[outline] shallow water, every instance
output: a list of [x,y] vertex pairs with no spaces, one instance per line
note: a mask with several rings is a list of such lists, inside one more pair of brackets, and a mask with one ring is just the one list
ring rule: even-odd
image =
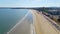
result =
[[0,34],[6,34],[6,32],[8,32],[17,22],[18,24],[18,20],[19,22],[24,16],[24,14],[25,16],[28,11],[27,9],[0,9]]

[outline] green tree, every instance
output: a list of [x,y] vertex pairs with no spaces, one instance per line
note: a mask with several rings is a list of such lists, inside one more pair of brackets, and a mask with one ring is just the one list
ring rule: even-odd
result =
[[48,12],[49,11],[45,9],[44,12]]

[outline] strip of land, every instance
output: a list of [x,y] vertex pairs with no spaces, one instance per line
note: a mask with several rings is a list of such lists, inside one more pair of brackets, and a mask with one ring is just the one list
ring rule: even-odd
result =
[[37,34],[60,34],[60,31],[56,31],[58,30],[52,26],[54,25],[51,25],[49,21],[46,19],[45,18],[41,12],[39,14],[38,11],[34,10],[31,11],[31,12],[33,15],[33,19],[35,27],[36,33]]

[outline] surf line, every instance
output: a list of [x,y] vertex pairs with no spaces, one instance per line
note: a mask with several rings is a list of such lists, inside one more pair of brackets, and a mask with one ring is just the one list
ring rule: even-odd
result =
[[9,29],[11,30],[6,33],[8,34],[17,26],[22,23],[23,20],[28,16],[29,12],[29,10],[26,15],[14,26],[12,27],[14,28]]

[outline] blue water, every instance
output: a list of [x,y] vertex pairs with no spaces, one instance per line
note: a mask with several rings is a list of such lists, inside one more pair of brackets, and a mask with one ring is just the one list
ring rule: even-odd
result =
[[27,9],[0,9],[0,34],[6,34],[6,32],[7,32],[19,21],[24,17],[24,14],[25,16],[28,11]]

